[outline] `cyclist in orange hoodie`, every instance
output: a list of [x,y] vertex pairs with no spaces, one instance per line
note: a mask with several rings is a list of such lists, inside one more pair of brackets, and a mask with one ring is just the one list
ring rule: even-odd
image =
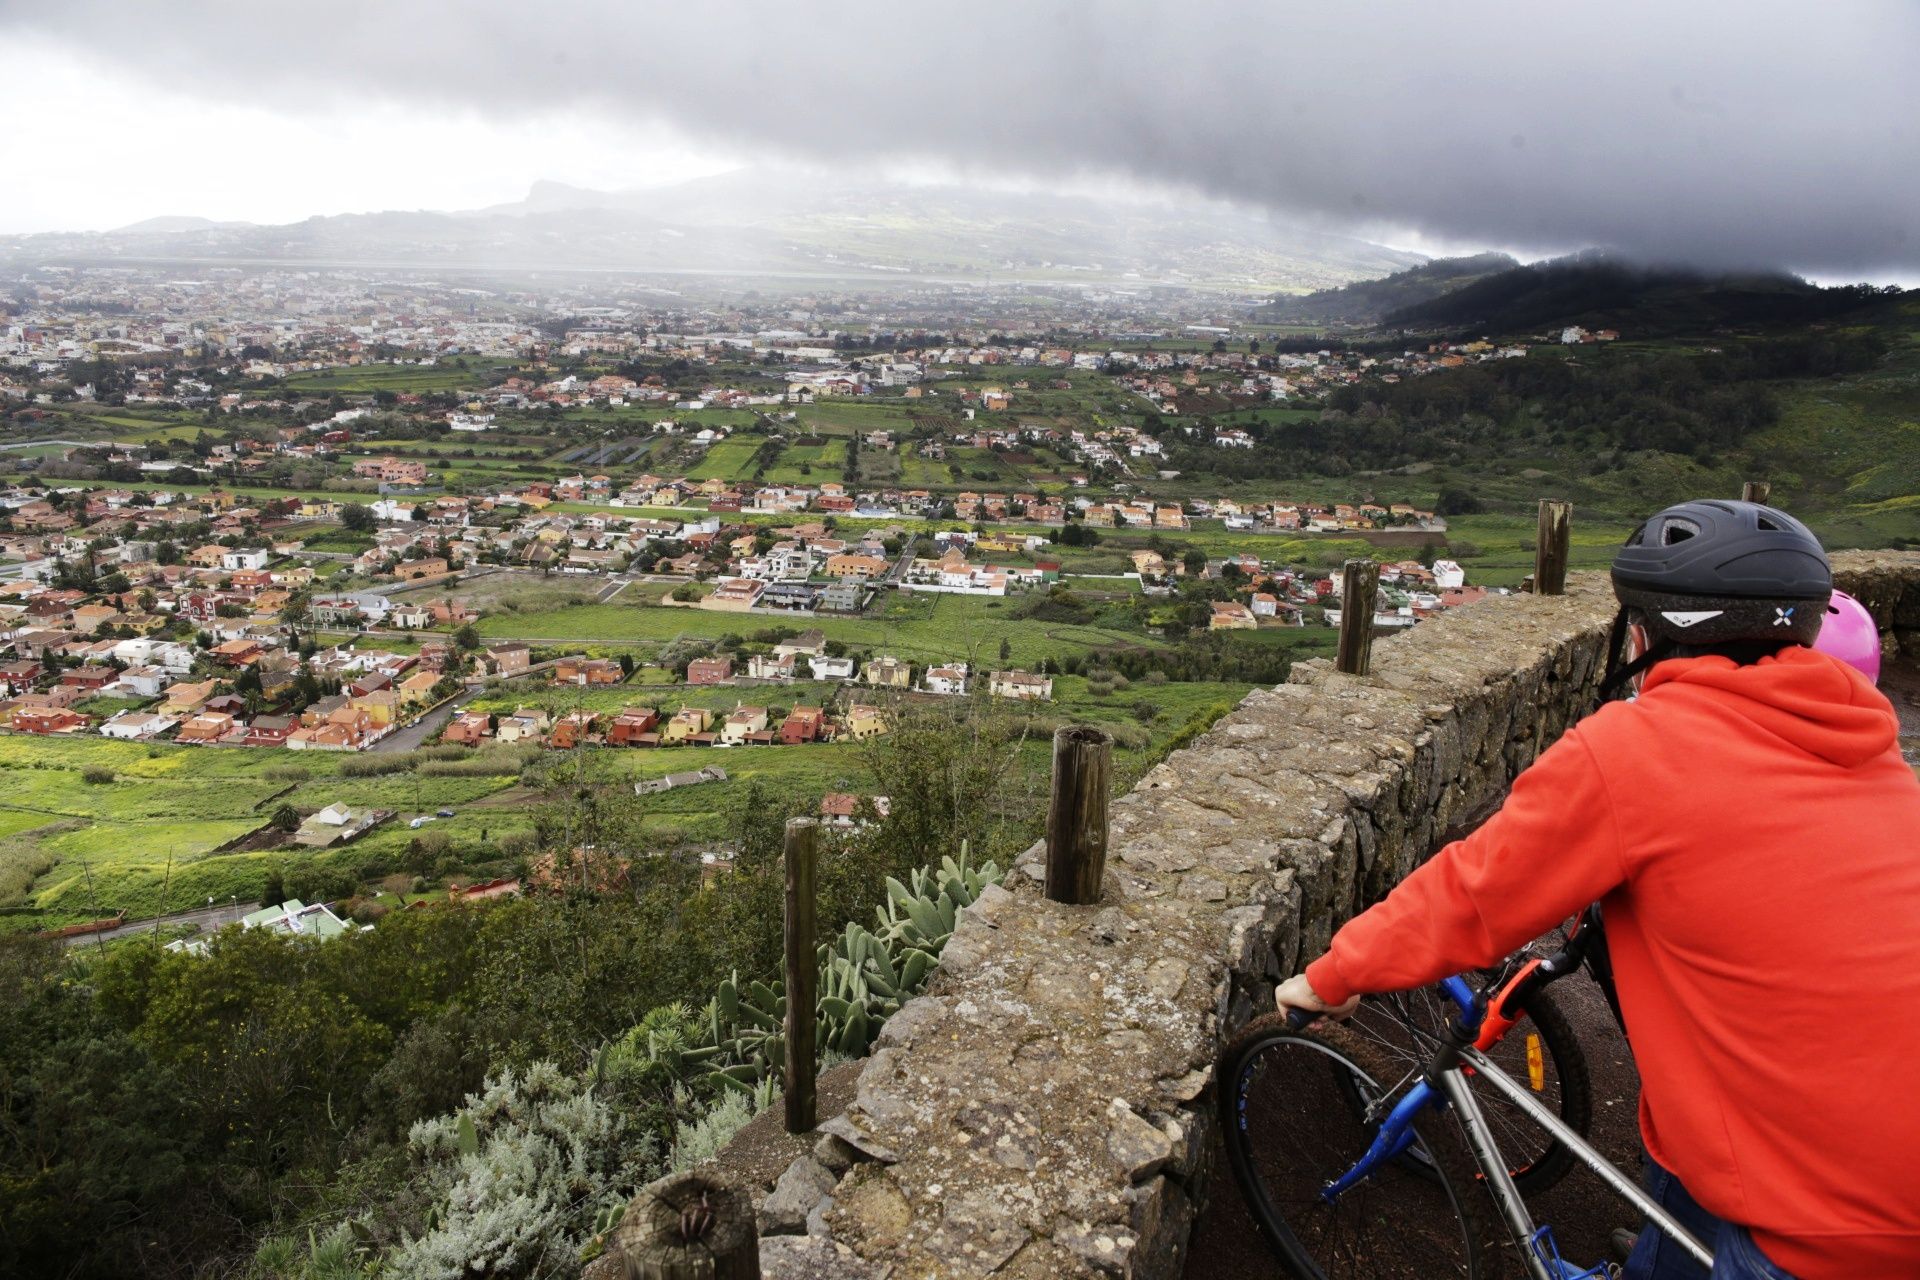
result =
[[[1602,901],[1621,1007],[1643,1082],[1639,1114],[1651,1188],[1716,1251],[1713,1280],[1862,1280],[1920,1275],[1920,856],[1920,783],[1899,753],[1896,713],[1865,675],[1812,647],[1831,592],[1831,570],[1816,538],[1794,518],[1761,504],[1698,500],[1661,511],[1632,535],[1612,565],[1624,623],[1641,652],[1620,674],[1640,678],[1638,698],[1606,705],[1567,733],[1516,779],[1504,808],[1472,835],[1445,848],[1337,934],[1328,952],[1277,991],[1278,1006],[1344,1015],[1363,993],[1409,989],[1495,962],[1597,899]],[[1703,1269],[1647,1229],[1626,1264],[1633,1280],[1701,1277]]]

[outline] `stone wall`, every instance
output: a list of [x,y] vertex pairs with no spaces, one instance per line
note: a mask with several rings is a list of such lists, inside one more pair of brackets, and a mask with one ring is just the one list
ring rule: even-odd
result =
[[[859,1074],[852,1104],[823,1123],[818,1145],[787,1167],[762,1216],[762,1256],[768,1277],[1179,1276],[1197,1197],[1207,1190],[1212,1060],[1224,1036],[1266,1002],[1273,983],[1321,951],[1335,927],[1402,877],[1459,825],[1496,805],[1515,774],[1594,703],[1614,604],[1603,574],[1583,574],[1562,598],[1515,596],[1456,611],[1377,645],[1369,678],[1341,676],[1323,661],[1300,664],[1287,685],[1255,692],[1193,745],[1172,755],[1115,804],[1104,902],[1064,908],[1041,897],[1038,847],[962,917],[931,988],[892,1017]],[[1864,599],[1885,628],[1920,646],[1920,554],[1836,556],[1842,585]]]

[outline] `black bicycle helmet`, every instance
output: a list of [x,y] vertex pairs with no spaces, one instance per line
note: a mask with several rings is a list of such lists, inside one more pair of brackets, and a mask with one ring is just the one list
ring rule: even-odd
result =
[[1614,558],[1611,571],[1615,592],[1631,619],[1644,627],[1653,648],[1710,648],[1726,645],[1785,643],[1811,645],[1818,634],[1832,590],[1831,567],[1817,538],[1798,520],[1777,509],[1757,503],[1712,499],[1690,501],[1664,509],[1637,528]]

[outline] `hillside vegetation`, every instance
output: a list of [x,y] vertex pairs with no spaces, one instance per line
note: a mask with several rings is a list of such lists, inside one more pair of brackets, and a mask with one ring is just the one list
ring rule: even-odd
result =
[[1519,266],[1515,259],[1503,253],[1490,253],[1458,258],[1438,259],[1374,280],[1365,280],[1296,297],[1276,299],[1252,312],[1255,322],[1286,325],[1361,326],[1377,325],[1390,313],[1423,304]]
[[1867,288],[1824,288],[1784,273],[1714,275],[1688,269],[1637,265],[1592,253],[1510,268],[1387,312],[1380,323],[1391,328],[1466,330],[1496,336],[1512,336],[1571,325],[1614,329],[1640,337],[1702,335],[1727,330],[1767,329],[1812,324],[1859,310],[1878,296]]

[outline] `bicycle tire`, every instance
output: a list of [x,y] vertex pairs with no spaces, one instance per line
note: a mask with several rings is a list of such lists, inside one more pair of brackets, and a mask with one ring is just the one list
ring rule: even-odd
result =
[[1512,1255],[1455,1120],[1449,1113],[1428,1112],[1414,1126],[1431,1172],[1414,1172],[1399,1161],[1385,1165],[1330,1206],[1319,1198],[1318,1190],[1361,1156],[1376,1129],[1354,1105],[1355,1097],[1373,1100],[1397,1077],[1393,1062],[1368,1040],[1329,1022],[1295,1033],[1277,1013],[1254,1020],[1226,1047],[1219,1060],[1217,1102],[1229,1167],[1264,1240],[1294,1280],[1432,1280],[1436,1277],[1505,1280]]
[[[1526,1078],[1525,1068],[1501,1059],[1503,1050],[1511,1055],[1529,1033],[1539,1036],[1543,1057],[1543,1089],[1550,1089],[1551,1097],[1544,1098],[1566,1124],[1583,1137],[1590,1136],[1593,1111],[1591,1069],[1580,1040],[1552,987],[1537,990],[1525,1008],[1525,1019],[1494,1053],[1494,1059],[1518,1078]],[[1384,1051],[1404,1054],[1403,1071],[1422,1070],[1439,1042],[1440,1030],[1455,1012],[1452,1002],[1426,991],[1365,999],[1348,1026],[1377,1040]],[[1509,1172],[1523,1197],[1537,1196],[1559,1183],[1576,1164],[1573,1154],[1560,1140],[1553,1139],[1491,1089],[1475,1090],[1502,1150],[1511,1160]],[[1426,1025],[1416,1029],[1403,1024],[1409,1015],[1422,1019]],[[1398,1045],[1392,1042],[1396,1034],[1404,1037]]]

